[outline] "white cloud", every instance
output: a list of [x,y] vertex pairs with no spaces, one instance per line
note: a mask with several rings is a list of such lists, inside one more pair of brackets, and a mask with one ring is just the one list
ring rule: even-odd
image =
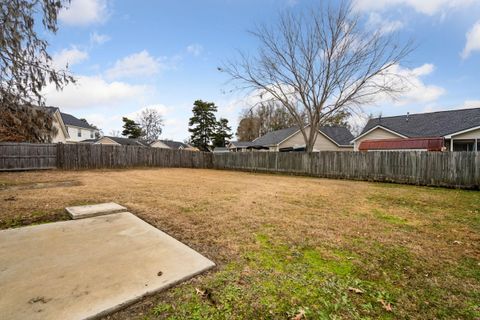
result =
[[166,106],[162,104],[152,104],[144,107],[127,115],[127,117],[131,118],[132,119],[138,119],[142,111],[149,109],[151,109],[155,110],[163,116],[167,115],[170,111],[170,109]]
[[129,100],[137,100],[146,93],[148,88],[145,86],[133,85],[123,82],[108,82],[100,77],[96,76],[91,77],[87,76],[78,76],[76,84],[70,84],[61,91],[57,91],[54,85],[48,85],[44,92],[46,98],[47,104],[59,107],[62,109],[81,109],[114,106]]
[[203,47],[199,44],[192,44],[187,47],[187,51],[188,53],[193,55],[194,56],[199,56],[203,51]]
[[[400,106],[418,103],[427,103],[435,101],[445,93],[445,89],[439,86],[426,84],[422,79],[422,77],[429,75],[435,70],[435,66],[432,64],[425,64],[414,69],[404,68],[398,65],[394,65],[387,73],[399,76],[403,79],[400,84],[403,89],[403,91],[394,102],[395,105]],[[377,101],[385,103],[391,100],[386,97],[381,95]]]
[[111,79],[132,77],[139,76],[151,76],[156,74],[167,67],[164,63],[165,58],[157,58],[152,56],[145,50],[128,56],[115,62],[114,66],[106,71],[106,76]]
[[70,67],[75,64],[77,64],[88,59],[88,54],[86,51],[80,50],[75,47],[68,49],[64,49],[59,52],[54,54],[52,58],[53,60],[53,65],[57,68],[64,68],[68,65]]
[[394,32],[404,27],[404,23],[398,20],[389,20],[385,19],[379,14],[375,12],[372,12],[372,14],[371,12],[367,21],[367,26],[371,29],[378,30],[380,33],[385,34],[389,33]]
[[106,0],[72,0],[70,4],[67,8],[61,10],[59,14],[59,20],[68,25],[83,26],[89,25],[89,24],[102,22],[108,17],[107,10],[107,4]]
[[472,52],[476,51],[480,51],[480,21],[479,21],[474,24],[474,26],[467,32],[466,37],[466,44],[462,53],[461,52],[461,57],[464,59],[468,58]]
[[90,36],[90,43],[100,45],[110,40],[111,39],[108,35],[102,34],[96,33],[98,32],[93,32]]
[[475,0],[381,0],[383,1],[375,0],[354,0],[354,8],[359,11],[364,11],[368,12],[374,10],[384,10],[394,6],[407,6],[412,8],[417,12],[428,15],[443,14],[452,9],[469,6],[477,1]]
[[467,108],[480,108],[480,100],[466,100],[460,108],[462,109]]

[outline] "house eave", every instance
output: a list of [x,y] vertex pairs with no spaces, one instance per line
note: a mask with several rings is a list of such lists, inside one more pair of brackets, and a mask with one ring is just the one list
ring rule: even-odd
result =
[[474,127],[460,131],[449,134],[444,136],[445,139],[452,139],[454,136],[470,132],[470,131],[474,131],[478,129],[480,129],[480,126],[475,126],[477,127]]
[[351,141],[351,143],[353,143],[362,137],[370,133],[376,129],[382,129],[388,132],[396,135],[402,138],[408,138],[408,137],[397,132],[380,125],[376,125],[376,126],[372,128],[366,132],[358,136]]

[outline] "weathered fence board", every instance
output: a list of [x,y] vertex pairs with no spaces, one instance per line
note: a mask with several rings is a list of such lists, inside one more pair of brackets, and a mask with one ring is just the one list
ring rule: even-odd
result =
[[51,169],[56,168],[56,144],[50,144],[10,143],[0,143],[0,170],[3,171],[28,170],[32,170]]
[[48,169],[55,168],[70,170],[104,168],[159,167],[170,167],[220,169],[266,172],[276,172],[332,178],[403,183],[409,184],[469,188],[480,188],[480,152],[418,152],[412,151],[384,152],[336,152],[332,151],[308,154],[304,153],[246,152],[216,154],[199,152],[132,146],[125,146],[82,144],[30,144],[0,143],[0,171]]
[[145,147],[131,146],[100,145],[88,144],[59,144],[57,147],[57,167],[61,169],[77,169],[100,168],[126,168],[143,166],[148,167],[175,167],[198,168],[212,168],[212,154],[199,152]]
[[403,183],[409,184],[452,187],[467,188],[480,188],[480,152],[418,152],[412,151],[384,152],[341,152],[327,151],[318,153],[283,153],[261,152],[214,154],[213,159],[213,167],[219,169],[228,169],[261,172],[280,172],[330,178]]

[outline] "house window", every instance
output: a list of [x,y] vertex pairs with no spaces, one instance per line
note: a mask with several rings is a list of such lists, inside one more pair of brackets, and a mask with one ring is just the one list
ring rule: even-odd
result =
[[78,129],[78,131],[77,136],[80,137],[82,136],[81,131],[81,129]]
[[90,138],[93,139],[94,138],[94,134],[93,131],[90,131]]

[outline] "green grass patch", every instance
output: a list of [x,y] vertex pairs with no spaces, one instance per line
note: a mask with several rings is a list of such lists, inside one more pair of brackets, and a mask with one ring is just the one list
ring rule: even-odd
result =
[[[368,281],[363,281],[357,277],[356,268],[352,261],[353,253],[336,249],[303,247],[297,247],[277,242],[262,233],[255,237],[258,249],[245,253],[238,262],[229,263],[206,280],[204,286],[199,290],[207,292],[205,295],[197,294],[197,290],[188,285],[171,290],[168,294],[168,301],[162,302],[153,308],[150,316],[157,318],[180,319],[288,319],[303,312],[308,319],[365,318],[391,318],[390,314],[381,307],[380,298],[393,304],[393,299],[387,291],[378,289]],[[352,287],[361,290],[362,294],[353,292]]]

